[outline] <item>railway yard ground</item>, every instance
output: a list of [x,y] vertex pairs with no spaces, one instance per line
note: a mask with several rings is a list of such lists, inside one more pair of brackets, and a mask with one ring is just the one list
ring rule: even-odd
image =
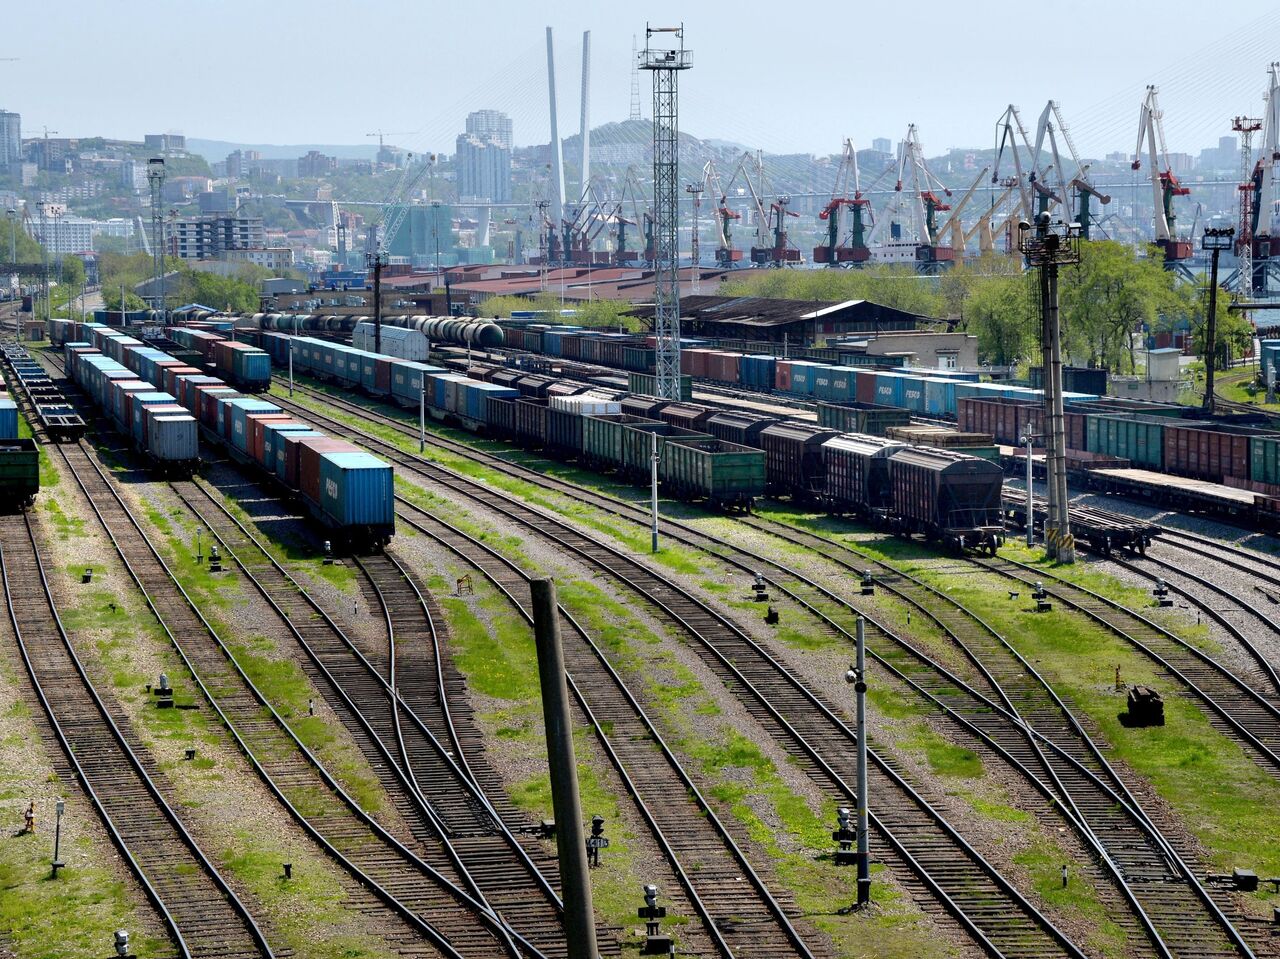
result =
[[[648,490],[429,420],[420,454],[417,413],[300,376],[292,393],[278,378],[264,399],[394,465],[396,534],[386,548],[328,553],[325,532],[295,499],[210,444],[195,476],[161,476],[135,454],[65,377],[58,350],[31,350],[90,423],[84,439],[55,443],[39,431],[41,490],[32,508],[0,516],[0,565],[7,601],[0,630],[0,956],[109,956],[119,929],[136,957],[567,956],[556,845],[538,826],[553,817],[528,582],[542,576],[556,581],[584,816],[601,816],[609,844],[590,873],[601,955],[641,955],[643,886],[656,884],[679,957],[1280,957],[1280,651],[1280,543],[1272,535],[1084,493],[1078,500],[1157,523],[1161,532],[1145,555],[1083,556],[1074,567],[1053,566],[1011,534],[994,557],[963,554],[775,498],[739,516],[662,498],[659,552],[650,553]],[[854,692],[845,679],[860,618],[866,630],[873,906],[854,911],[854,870],[836,864],[837,810],[856,807]],[[1126,696],[1136,686],[1160,692],[1163,724],[1133,725]],[[58,800],[62,869],[49,878]]]

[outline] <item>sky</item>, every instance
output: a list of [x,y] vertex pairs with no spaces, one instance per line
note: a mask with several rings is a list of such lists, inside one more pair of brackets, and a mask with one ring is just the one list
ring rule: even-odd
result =
[[[370,131],[388,130],[387,140],[415,151],[451,152],[467,111],[495,107],[512,115],[517,145],[548,142],[545,27],[554,27],[561,137],[578,131],[582,31],[592,31],[591,125],[626,119],[630,104],[630,59],[633,34],[644,45],[645,19],[662,26],[683,23],[694,66],[680,77],[682,132],[728,140],[773,152],[838,153],[846,136],[861,148],[880,135],[898,141],[913,121],[929,156],[953,147],[990,147],[997,117],[1014,102],[1031,130],[1049,98],[1056,99],[1082,155],[1134,149],[1138,111],[1147,83],[1159,83],[1169,149],[1194,153],[1230,132],[1230,117],[1241,112],[1260,117],[1269,61],[1280,59],[1280,10],[1265,0],[1183,0],[1012,4],[993,0],[922,0],[910,5],[832,0],[818,3],[702,2],[595,3],[567,0],[538,4],[522,0],[380,0],[376,3],[324,0],[66,0],[53,8],[30,2],[7,3],[0,35],[0,65],[0,108],[21,112],[25,137],[47,128],[63,136],[141,139],[145,133],[182,132],[189,137],[249,143],[371,144]],[[643,116],[651,116],[650,75],[640,73]]]

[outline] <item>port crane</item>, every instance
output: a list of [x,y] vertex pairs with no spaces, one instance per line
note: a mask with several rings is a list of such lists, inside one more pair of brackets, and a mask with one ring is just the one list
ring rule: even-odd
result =
[[[947,248],[938,246],[937,214],[952,210],[945,198],[951,197],[951,191],[934,176],[926,164],[916,125],[910,123],[902,148],[897,169],[897,180],[893,194],[885,206],[884,214],[877,219],[870,241],[875,255],[877,240],[881,239],[886,228],[889,232],[888,242],[882,242],[880,248],[889,260],[916,260],[927,270],[941,259],[949,259],[953,253]],[[904,235],[902,229],[905,220],[911,220],[910,236]],[[911,188],[909,198],[904,189],[909,180]]]
[[713,160],[709,159],[703,169],[704,190],[708,191],[715,199],[716,209],[717,247],[715,253],[715,263],[722,268],[732,268],[742,259],[742,251],[733,247],[731,231],[733,221],[741,218],[741,214],[729,208],[727,192],[721,187],[720,177]]
[[962,197],[953,207],[948,218],[937,231],[939,238],[949,237],[951,254],[942,258],[947,259],[962,259],[966,243],[966,237],[962,227],[961,218],[962,213],[975,194],[979,185],[983,180],[990,167],[984,166]]
[[[1163,113],[1159,105],[1156,86],[1150,84],[1140,109],[1137,140],[1132,169],[1141,169],[1144,141],[1149,153],[1149,173],[1153,194],[1153,213],[1155,242],[1163,251],[1166,264],[1171,267],[1179,261],[1189,258],[1192,254],[1191,240],[1180,240],[1176,233],[1176,215],[1173,202],[1174,197],[1190,195],[1190,189],[1181,185],[1170,167],[1163,128]],[[1163,160],[1163,171],[1159,165]]]
[[[827,244],[816,246],[813,251],[813,261],[835,267],[843,263],[861,263],[870,258],[870,250],[866,243],[867,224],[864,218],[870,219],[871,202],[862,194],[856,151],[851,139],[845,138],[841,162],[837,170],[831,199],[818,215],[819,220],[826,222],[828,234]],[[840,215],[841,207],[848,207],[851,218],[848,243],[841,246]],[[853,194],[849,194],[850,179],[852,180]]]
[[1252,199],[1251,209],[1244,210],[1243,219],[1252,226],[1247,232],[1242,228],[1241,242],[1250,242],[1250,276],[1242,282],[1241,289],[1251,289],[1255,292],[1265,294],[1271,265],[1273,238],[1280,235],[1280,217],[1277,213],[1277,202],[1280,198],[1280,187],[1277,183],[1277,166],[1280,162],[1280,63],[1272,62],[1269,68],[1269,83],[1265,111],[1262,121],[1263,140],[1260,158],[1255,167],[1250,182],[1240,186],[1244,203],[1248,206],[1250,195]]

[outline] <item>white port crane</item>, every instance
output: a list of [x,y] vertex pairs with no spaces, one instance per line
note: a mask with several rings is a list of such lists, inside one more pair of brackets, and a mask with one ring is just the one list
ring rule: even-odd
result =
[[1266,96],[1266,107],[1263,119],[1263,139],[1260,163],[1261,182],[1254,212],[1256,227],[1253,232],[1258,237],[1271,237],[1280,235],[1280,214],[1277,209],[1277,202],[1280,198],[1280,187],[1277,183],[1277,166],[1280,162],[1280,63],[1273,62],[1270,66],[1268,92]]

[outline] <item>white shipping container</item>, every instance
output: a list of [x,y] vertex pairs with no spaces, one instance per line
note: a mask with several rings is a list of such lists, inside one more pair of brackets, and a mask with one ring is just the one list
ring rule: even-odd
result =
[[556,396],[549,399],[550,408],[576,415],[585,416],[618,415],[622,411],[620,402],[587,395],[576,395],[572,396]]
[[[426,336],[419,331],[405,328],[383,325],[381,332],[381,354],[416,362],[423,362],[428,358],[429,342]],[[374,323],[361,322],[356,325],[352,337],[352,347],[373,353],[376,339]]]
[[198,434],[196,420],[190,415],[177,414],[170,416],[157,416],[150,429],[149,440],[151,454],[158,460],[165,462],[178,462],[194,460],[198,457]]

